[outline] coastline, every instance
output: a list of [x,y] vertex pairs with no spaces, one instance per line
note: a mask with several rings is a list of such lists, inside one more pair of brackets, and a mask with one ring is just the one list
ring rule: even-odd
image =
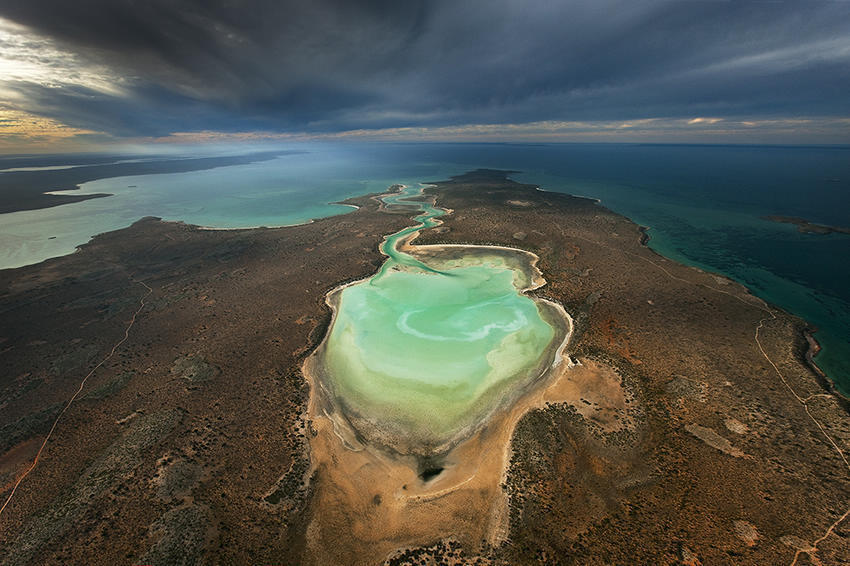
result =
[[[850,396],[844,394],[835,384],[834,380],[817,364],[816,357],[822,348],[814,335],[818,329],[813,327],[804,319],[800,318],[801,322],[806,326],[800,331],[808,345],[801,358],[811,370],[825,391],[837,397],[844,408],[850,416]],[[652,227],[641,225],[637,225],[640,232],[639,240],[640,244],[648,248],[660,256],[665,257],[649,246],[650,238],[649,231]],[[768,307],[788,313],[782,308],[777,305],[764,301]],[[722,273],[712,272],[717,275],[725,278],[732,282],[742,284]],[[752,289],[744,285],[751,293]]]
[[801,217],[780,215],[768,215],[761,217],[765,220],[772,222],[790,224],[796,226],[798,231],[803,234],[809,234],[826,235],[835,233],[838,234],[850,235],[850,227],[837,226],[815,223]]
[[[702,266],[682,264],[689,268],[708,273],[744,287],[749,295],[763,302],[768,308],[780,311],[799,320],[804,330],[800,332],[809,345],[806,351],[799,358],[808,366],[825,392],[834,395],[850,415],[850,393],[846,394],[837,387],[835,380],[826,373],[817,363],[816,357],[822,348],[814,336],[818,330],[810,322],[803,318],[788,312],[785,308],[761,298],[746,284],[722,272]],[[650,231],[652,227],[639,224],[627,216],[607,207],[601,199],[556,191],[549,191],[536,185],[536,190],[546,193],[565,195],[576,198],[591,200],[596,205],[615,215],[621,216],[636,226],[639,233],[638,240],[640,244],[659,257],[669,261],[680,263],[678,260],[670,258],[659,252],[650,245],[651,239]],[[805,220],[794,217],[765,217],[766,220],[797,225],[802,233],[807,233],[799,223],[812,224]],[[831,231],[844,234],[843,229]],[[827,226],[831,229],[836,227]]]
[[[304,225],[313,223],[324,218],[330,218],[347,214],[345,211],[340,213],[328,216],[324,216],[315,218],[311,218],[305,221],[288,224],[274,225],[267,226],[263,225],[240,227],[218,227],[193,224],[178,220],[163,220],[160,218],[163,222],[170,222],[179,223],[195,227],[200,230],[211,231],[239,231],[250,230],[273,229],[284,228]],[[330,202],[325,205],[333,205],[346,206],[358,210],[360,206],[343,202]]]
[[38,210],[60,206],[69,205],[89,200],[114,196],[112,193],[92,193],[74,194],[70,191],[77,191],[82,188],[78,185],[57,189],[53,189],[32,195],[24,196],[20,202],[13,205],[8,203],[4,203],[0,199],[0,214],[6,214],[24,211]]
[[272,160],[281,156],[300,152],[276,150],[278,151],[263,151],[234,156],[212,157],[190,157],[183,159],[164,159],[157,161],[124,161],[76,166],[67,169],[30,171],[8,171],[0,174],[0,212],[7,213],[48,208],[94,197],[87,195],[50,195],[55,191],[66,191],[80,189],[81,184],[104,179],[162,173],[181,173],[200,171]]
[[[68,256],[76,253],[81,249],[90,244],[96,238],[115,232],[127,229],[139,222],[151,219],[164,223],[187,226],[200,231],[220,232],[235,232],[257,230],[269,230],[294,227],[311,224],[324,219],[349,214],[350,210],[326,216],[314,217],[302,222],[267,226],[224,227],[208,226],[188,222],[181,220],[170,220],[157,216],[148,215],[139,218],[127,225],[91,235],[88,240],[77,245],[71,250],[66,253],[50,256],[40,260],[18,265],[6,267],[0,267],[0,271],[22,268],[40,264],[47,261]],[[354,196],[343,201],[324,203],[328,205],[334,205],[350,207],[355,211],[362,207],[345,201],[364,198],[371,195],[362,196]],[[92,195],[80,195],[76,200],[66,204],[72,204],[81,200],[111,196],[107,194],[96,194]]]
[[810,369],[818,382],[823,388],[825,392],[835,396],[848,415],[850,415],[850,396],[846,395],[838,389],[833,381],[820,367],[817,363],[815,358],[822,348],[815,336],[817,329],[805,325],[800,332],[806,343],[806,347],[802,356],[802,360]]

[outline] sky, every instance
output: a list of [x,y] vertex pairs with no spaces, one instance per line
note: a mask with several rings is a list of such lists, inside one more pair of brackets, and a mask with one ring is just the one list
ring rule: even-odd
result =
[[594,0],[551,1],[465,0],[253,0],[0,0],[0,152],[67,151],[126,146],[317,139],[459,141],[553,141],[850,144],[850,1]]

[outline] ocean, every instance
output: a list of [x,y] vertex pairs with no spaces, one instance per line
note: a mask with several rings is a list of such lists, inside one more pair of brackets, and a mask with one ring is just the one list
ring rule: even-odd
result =
[[[518,171],[511,177],[550,190],[600,199],[603,205],[649,228],[650,246],[659,253],[683,263],[725,275],[747,286],[754,294],[812,323],[823,348],[815,360],[845,394],[850,393],[850,234],[801,234],[794,225],[765,220],[766,215],[797,216],[818,224],[850,227],[850,147],[808,147],[598,144],[327,143],[289,146],[298,151],[269,160],[196,171],[115,177],[86,182],[74,193],[110,193],[115,195],[46,209],[0,214],[0,268],[17,267],[71,252],[95,234],[121,228],[146,215],[218,228],[287,225],[347,212],[349,208],[328,203],[386,188],[390,184],[434,181],[478,167]],[[86,166],[79,158],[40,156],[37,166],[54,175]],[[19,169],[32,164],[24,159],[3,158],[3,169]],[[103,162],[121,161],[123,156],[102,156]],[[0,171],[0,187],[4,176],[16,173]]]

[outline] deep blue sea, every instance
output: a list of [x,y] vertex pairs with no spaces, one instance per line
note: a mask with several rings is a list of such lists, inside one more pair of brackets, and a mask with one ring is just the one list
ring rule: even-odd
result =
[[[770,222],[761,217],[772,214],[796,216],[821,224],[850,227],[850,147],[816,147],[576,144],[299,144],[306,153],[288,154],[272,160],[201,171],[107,178],[84,183],[80,192],[108,192],[115,196],[51,208],[0,215],[0,268],[23,265],[70,252],[94,234],[126,226],[145,215],[215,227],[273,226],[304,222],[317,217],[344,213],[349,209],[328,203],[384,188],[390,184],[434,181],[478,167],[516,170],[515,179],[539,185],[543,189],[599,198],[603,205],[650,228],[650,247],[669,258],[728,276],[746,285],[758,296],[810,322],[819,329],[816,337],[824,348],[816,361],[845,393],[850,393],[850,234],[810,235],[799,233],[794,225]],[[86,167],[65,156],[40,157],[39,167]],[[3,168],[27,167],[28,162],[4,158]],[[103,156],[113,162],[121,158]]]

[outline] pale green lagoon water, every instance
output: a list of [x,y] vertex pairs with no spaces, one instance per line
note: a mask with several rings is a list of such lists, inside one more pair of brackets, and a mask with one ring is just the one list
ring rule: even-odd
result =
[[393,183],[413,183],[423,180],[418,174],[436,178],[456,172],[456,168],[433,166],[409,169],[405,163],[388,162],[380,156],[340,150],[329,150],[310,153],[284,155],[270,160],[189,172],[150,174],[107,178],[83,183],[73,195],[104,193],[113,195],[45,209],[20,211],[0,215],[0,269],[24,266],[71,253],[95,235],[123,228],[144,217],[151,216],[208,227],[227,229],[300,224],[311,220],[350,212],[353,208],[333,203],[351,197],[384,191]]
[[[433,225],[444,211],[425,204],[423,214],[417,217],[418,224],[389,236],[382,248],[389,258],[374,277],[346,287],[340,292],[335,318],[323,355],[324,367],[335,392],[349,410],[393,431],[404,431],[406,438],[436,446],[461,430],[477,423],[517,384],[537,376],[543,358],[557,333],[543,318],[536,302],[520,292],[529,278],[517,274],[497,253],[490,257],[478,247],[468,263],[461,259],[446,265],[428,265],[397,249],[398,242],[412,233]],[[414,191],[406,188],[404,193],[387,198],[388,203],[398,203]]]

